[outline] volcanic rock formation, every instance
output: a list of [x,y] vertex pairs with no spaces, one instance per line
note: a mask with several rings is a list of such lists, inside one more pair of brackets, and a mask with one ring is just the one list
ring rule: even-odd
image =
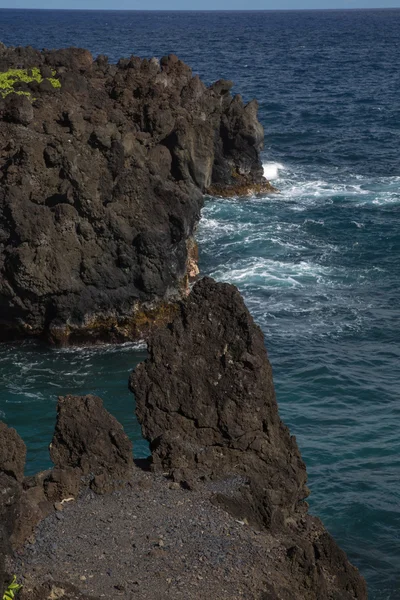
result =
[[85,397],[78,397],[68,396],[64,398],[59,398],[57,422],[52,442],[50,446],[50,457],[58,469],[71,468],[79,474],[90,478],[90,487],[99,494],[109,492],[118,487],[118,483],[123,484],[130,478],[133,464],[132,444],[118,421],[104,409],[100,398],[90,395]]
[[15,479],[19,482],[23,481],[26,456],[26,447],[15,429],[9,428],[2,422],[0,420],[0,472],[1,472]]
[[56,428],[50,451],[56,465],[52,470],[22,479],[25,448],[15,431],[1,424],[0,469],[0,591],[12,576],[4,574],[4,559],[13,547],[19,550],[6,564],[24,586],[21,600],[52,598],[71,600],[118,595],[127,599],[155,600],[164,598],[196,600],[237,598],[263,600],[367,600],[365,582],[319,521],[306,513],[306,472],[295,441],[279,418],[273,388],[271,371],[260,330],[253,322],[236,288],[206,279],[196,284],[190,297],[178,305],[179,312],[172,324],[152,337],[149,361],[139,366],[130,381],[138,396],[138,415],[151,442],[154,468],[162,473],[143,472],[132,464],[132,447],[118,422],[102,408],[101,400],[95,396],[59,398]]
[[207,277],[196,284],[187,300],[180,303],[178,312],[172,323],[152,335],[149,345],[149,358],[137,367],[130,380],[130,385],[136,396],[138,419],[151,446],[154,470],[168,474],[177,482],[194,488],[199,481],[232,479],[231,494],[218,494],[214,499],[235,516],[258,527],[266,528],[276,535],[286,536],[287,557],[294,580],[298,578],[299,592],[287,597],[278,590],[265,598],[338,599],[366,598],[365,584],[359,574],[323,527],[321,522],[307,514],[306,468],[301,458],[296,442],[280,419],[274,391],[272,372],[265,348],[263,334],[250,315],[237,289],[233,285],[219,284]]
[[15,430],[7,427],[4,423],[0,422],[0,598],[3,598],[3,593],[5,585],[5,558],[10,553],[11,549],[10,539],[13,532],[19,514],[19,510],[21,493],[21,483],[23,476],[26,454],[26,449],[25,445]]
[[57,345],[101,340],[120,341],[143,336],[152,322],[168,322],[171,317],[171,302],[186,292],[189,275],[196,274],[196,252],[193,237],[205,194],[240,195],[272,189],[264,177],[259,152],[263,142],[263,129],[257,119],[257,102],[245,105],[240,97],[229,94],[233,83],[222,80],[207,88],[174,54],[159,60],[123,59],[113,66],[104,55],[94,60],[88,51],[76,49],[40,52],[30,48],[8,48],[0,46],[0,339],[18,336],[43,336]]
[[[233,285],[215,283],[212,279],[204,278],[195,285],[187,301],[181,304],[179,313],[171,324],[152,337],[149,346],[150,359],[136,367],[130,383],[136,397],[138,419],[142,426],[144,435],[150,442],[155,470],[168,471],[177,482],[190,482],[195,478],[215,478],[236,474],[248,479],[248,488],[242,501],[249,514],[242,515],[254,520],[281,527],[285,519],[291,517],[304,506],[302,502],[308,494],[306,486],[306,471],[295,440],[279,418],[272,377],[272,371],[265,348],[263,334],[255,324],[237,289]],[[248,502],[254,493],[258,502]]]
[[30,537],[37,524],[64,501],[78,496],[80,489],[88,486],[97,494],[104,494],[124,486],[131,477],[133,465],[132,444],[118,421],[105,410],[100,399],[94,396],[76,397],[68,396],[59,399],[57,424],[50,448],[50,454],[55,464],[54,468],[31,477],[24,478],[26,451],[25,445],[15,430],[0,422],[0,598],[4,579],[4,559],[11,549],[11,545],[18,548]]

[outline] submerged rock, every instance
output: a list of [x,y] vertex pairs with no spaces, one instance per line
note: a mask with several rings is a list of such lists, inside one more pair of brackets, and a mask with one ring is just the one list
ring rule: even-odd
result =
[[204,193],[239,195],[272,189],[264,177],[259,151],[263,143],[263,129],[257,119],[257,103],[244,104],[240,96],[230,96],[231,82],[221,81],[207,88],[175,55],[152,61],[131,57],[111,66],[103,55],[94,60],[88,51],[76,49],[39,52],[30,48],[0,48],[0,339],[18,336],[42,336],[56,344],[126,340],[144,336],[153,323],[167,323],[173,314],[169,303],[185,294],[189,279],[196,271],[191,250],[194,231],[200,215]]

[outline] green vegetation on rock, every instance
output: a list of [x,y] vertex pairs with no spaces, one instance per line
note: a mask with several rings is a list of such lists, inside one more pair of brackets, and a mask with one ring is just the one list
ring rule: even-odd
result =
[[[19,82],[28,83],[35,81],[39,83],[44,81],[39,68],[32,68],[30,69],[11,69],[5,72],[0,72],[0,94],[4,99],[9,93],[14,93],[30,97],[31,93],[27,91],[14,90],[14,86]],[[53,70],[52,73],[53,77],[48,78],[48,79],[54,88],[61,88],[61,83],[55,76],[57,71]]]
[[3,599],[4,600],[14,600],[19,591],[21,590],[22,586],[16,582],[16,576],[14,576],[12,581],[9,585],[4,594]]

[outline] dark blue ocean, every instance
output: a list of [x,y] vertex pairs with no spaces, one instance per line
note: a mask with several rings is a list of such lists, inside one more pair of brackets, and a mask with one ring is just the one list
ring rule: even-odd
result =
[[[237,285],[265,335],[274,374],[281,415],[296,436],[308,467],[312,512],[317,513],[367,579],[372,600],[398,600],[400,596],[400,321],[400,10],[227,13],[9,11],[0,11],[0,41],[48,48],[75,45],[108,55],[112,61],[131,54],[150,57],[175,52],[208,82],[221,78],[233,79],[245,99],[259,98],[261,120],[265,128],[264,170],[280,191],[280,195],[248,200],[207,200],[198,234],[202,272]],[[95,392],[103,397],[108,408],[121,420],[136,443],[136,455],[147,453],[134,417],[134,402],[127,389],[128,373],[146,352],[131,345],[99,349],[53,350],[27,343],[0,347],[0,417],[17,428],[29,446],[29,473],[48,466],[47,446],[54,426],[56,398],[58,394]]]

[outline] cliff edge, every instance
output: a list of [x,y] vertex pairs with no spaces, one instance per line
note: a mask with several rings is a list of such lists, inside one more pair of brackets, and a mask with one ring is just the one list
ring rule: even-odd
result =
[[264,131],[257,119],[257,101],[244,104],[239,95],[231,97],[232,82],[221,80],[208,87],[175,55],[149,60],[132,57],[110,65],[106,56],[93,57],[88,51],[75,48],[40,52],[29,47],[7,48],[0,46],[0,339],[38,335],[55,344],[107,341],[116,342],[143,337],[153,322],[168,322],[173,311],[173,302],[186,293],[189,278],[197,275],[197,252],[193,236],[203,202],[203,194],[244,195],[273,189],[264,178],[259,152],[263,144]]
[[[317,518],[308,514],[306,472],[296,441],[279,417],[271,371],[261,330],[255,325],[236,287],[205,278],[196,284],[188,299],[180,302],[173,322],[151,334],[148,359],[136,368],[129,381],[137,400],[137,415],[152,450],[151,470],[143,470],[132,463],[132,447],[120,424],[103,407],[100,399],[93,396],[59,398],[56,430],[49,450],[55,468],[30,478],[22,478],[26,448],[15,432],[0,424],[0,479],[6,483],[0,501],[0,542],[3,555],[14,545],[14,557],[7,561],[7,573],[16,573],[24,587],[20,600],[75,599],[111,597],[146,600],[209,600],[367,600],[365,581]],[[0,560],[0,586],[10,580]]]

